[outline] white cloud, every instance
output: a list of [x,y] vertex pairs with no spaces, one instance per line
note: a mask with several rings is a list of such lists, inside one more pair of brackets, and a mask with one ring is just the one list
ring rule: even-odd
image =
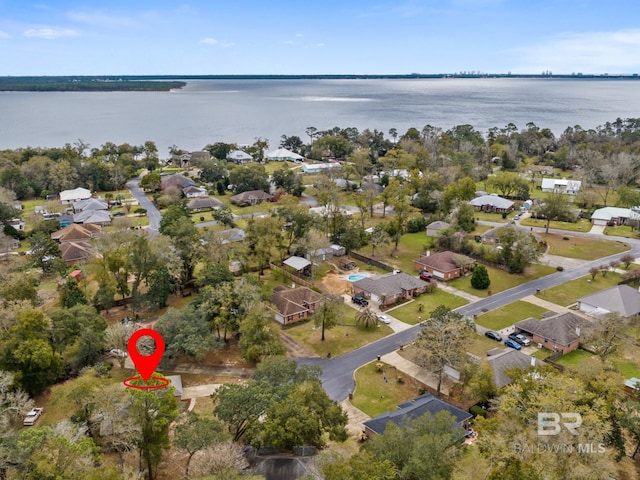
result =
[[209,45],[214,45],[223,48],[227,48],[231,47],[235,45],[235,43],[226,41],[219,41],[216,39],[211,37],[207,37],[200,40],[200,44],[201,43]]
[[10,36],[8,33],[1,30],[0,31],[0,39],[6,39],[11,38],[11,34]]
[[537,73],[547,70],[560,74],[576,72],[587,73],[635,73],[640,71],[640,29],[630,29],[616,31],[602,32],[565,33],[546,39],[539,44],[515,49],[509,51],[519,56],[518,66],[512,70],[519,73]]
[[296,45],[296,42],[295,42],[291,40],[288,40],[281,42],[286,45]]
[[55,39],[63,37],[68,37],[77,36],[78,32],[74,30],[70,29],[39,28],[37,29],[29,29],[23,32],[24,36],[28,37],[48,39],[48,40]]
[[108,14],[103,11],[83,12],[75,11],[71,11],[66,14],[67,18],[75,22],[96,26],[106,26],[110,27],[115,26],[132,26],[136,23],[131,19],[132,18]]
[[318,47],[323,47],[326,45],[323,43],[316,43],[315,46]]
[[297,32],[296,37],[301,38],[304,36],[302,33],[298,33]]

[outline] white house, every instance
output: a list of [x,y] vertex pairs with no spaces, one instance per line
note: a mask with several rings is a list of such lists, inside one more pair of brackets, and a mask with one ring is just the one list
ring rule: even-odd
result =
[[622,225],[626,224],[627,220],[632,217],[633,213],[631,209],[627,208],[613,207],[606,207],[595,210],[591,217],[592,224],[604,226],[611,222],[615,223],[617,225]]
[[227,160],[232,161],[237,164],[244,164],[253,160],[252,156],[241,150],[232,150],[226,157]]
[[183,189],[183,191],[185,197],[190,198],[194,198],[206,196],[208,192],[205,188],[193,186],[189,186]]
[[279,148],[265,154],[265,158],[270,161],[283,161],[300,162],[305,158],[300,155],[284,148]]
[[630,317],[640,314],[640,292],[637,290],[627,285],[619,285],[579,298],[577,302],[580,310],[592,316],[598,316],[613,312],[617,312],[626,317]]
[[81,187],[71,190],[65,190],[60,192],[59,196],[62,204],[71,204],[77,201],[89,199],[92,196],[90,190]]
[[305,173],[312,173],[310,174],[318,173],[332,169],[341,167],[340,163],[316,163],[314,164],[304,164],[302,167],[302,171]]
[[581,181],[577,180],[558,179],[550,178],[543,178],[541,187],[543,192],[558,192],[573,195],[577,194],[581,188]]

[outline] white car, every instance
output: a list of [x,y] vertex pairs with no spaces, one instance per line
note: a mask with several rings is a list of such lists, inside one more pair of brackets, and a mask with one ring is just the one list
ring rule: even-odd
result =
[[43,411],[43,408],[33,408],[32,410],[27,413],[27,415],[23,421],[23,425],[26,426],[33,426],[41,415]]
[[119,357],[124,358],[128,356],[128,353],[120,349],[111,349],[109,353],[111,355],[115,357]]
[[391,322],[391,321],[388,316],[387,316],[383,314],[378,314],[377,317],[380,322],[386,324],[390,324]]

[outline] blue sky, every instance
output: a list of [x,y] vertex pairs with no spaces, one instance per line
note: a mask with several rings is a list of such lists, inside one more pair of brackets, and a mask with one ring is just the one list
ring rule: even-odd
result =
[[403,0],[399,1],[351,0],[282,1],[278,0],[196,0],[188,2],[157,0],[61,1],[0,0],[0,75],[143,74],[199,74],[448,73],[471,71],[498,73],[538,73],[549,70],[555,73],[640,73],[640,3],[636,0],[572,0]]

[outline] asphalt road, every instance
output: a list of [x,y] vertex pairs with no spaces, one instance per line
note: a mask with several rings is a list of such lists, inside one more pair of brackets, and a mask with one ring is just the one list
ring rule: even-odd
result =
[[[420,326],[416,325],[410,329],[390,335],[380,340],[338,357],[329,359],[307,358],[296,359],[300,365],[319,365],[323,371],[321,378],[325,390],[330,397],[339,402],[345,399],[355,386],[353,376],[354,371],[361,366],[376,359],[378,355],[383,355],[396,350],[402,345],[410,344],[415,338],[419,332]],[[577,267],[560,272],[555,273],[482,299],[471,304],[466,305],[454,310],[466,316],[471,316],[498,308],[535,293],[539,290],[544,290],[587,274],[592,265],[598,266],[619,258],[628,253],[640,258],[640,240],[609,236],[593,235],[588,233],[570,232],[570,235],[576,235],[602,239],[617,240],[630,244],[632,250],[591,261]],[[550,230],[550,233],[557,233],[567,235],[566,231],[556,231]]]
[[126,185],[129,190],[136,199],[142,208],[146,209],[149,222],[149,226],[145,229],[155,232],[159,231],[161,217],[161,213],[142,191],[138,185],[141,178],[137,177],[127,183]]

